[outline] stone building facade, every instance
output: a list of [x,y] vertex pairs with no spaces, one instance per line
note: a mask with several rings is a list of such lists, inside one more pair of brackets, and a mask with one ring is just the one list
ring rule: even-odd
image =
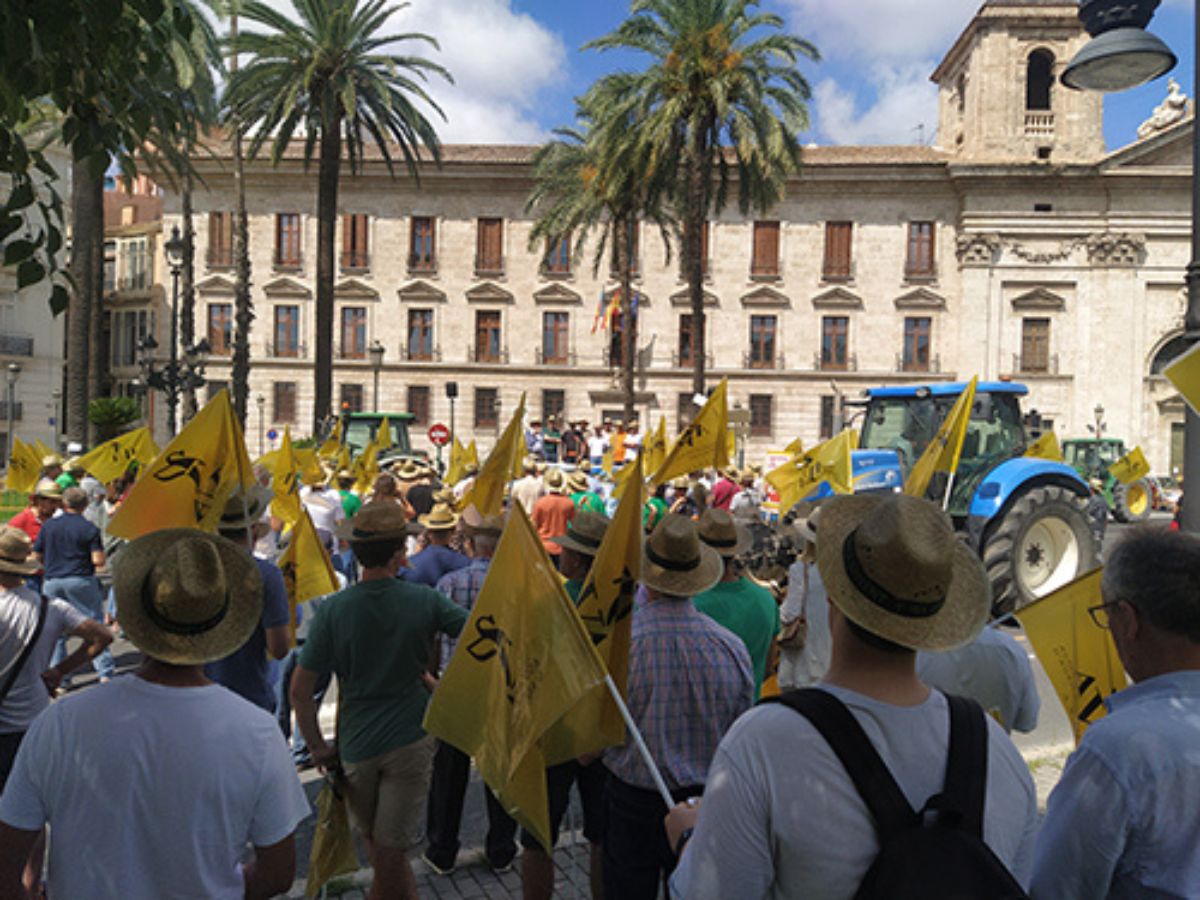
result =
[[[1178,464],[1182,403],[1158,372],[1180,345],[1190,217],[1190,121],[1162,122],[1128,147],[1107,153],[1102,140],[1102,99],[1061,88],[1056,77],[1085,39],[1074,2],[988,0],[933,74],[941,95],[937,146],[811,147],[779,207],[754,219],[727,208],[708,226],[705,333],[710,381],[729,376],[732,402],[750,411],[749,458],[801,436],[807,445],[831,431],[841,402],[874,385],[971,378],[1021,380],[1031,388],[1027,402],[1062,438],[1082,434],[1102,404],[1109,432],[1142,444],[1156,472]],[[593,275],[589,247],[578,265],[563,248],[529,247],[532,146],[447,146],[441,168],[426,167],[418,184],[389,176],[377,158],[340,185],[334,399],[354,408],[413,411],[421,424],[450,421],[449,381],[458,387],[454,426],[487,448],[524,391],[534,417],[558,413],[594,421],[620,411],[612,332],[592,327],[616,283],[606,266]],[[252,384],[263,426],[306,431],[311,417],[316,227],[315,166],[306,173],[297,151],[276,166],[256,161],[248,170],[253,285]],[[676,253],[667,263],[661,234],[644,224],[638,234],[638,397],[643,428],[665,415],[672,431],[690,411],[690,315]],[[214,348],[207,372],[218,386],[227,379],[233,313],[229,220],[234,195],[227,157],[196,160],[208,190],[197,192],[197,324]],[[384,347],[378,398],[368,346],[377,341]],[[165,227],[178,223],[178,197],[166,196]]]

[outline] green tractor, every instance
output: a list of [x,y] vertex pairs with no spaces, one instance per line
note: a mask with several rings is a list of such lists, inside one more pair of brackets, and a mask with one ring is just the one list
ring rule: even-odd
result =
[[1062,445],[1065,462],[1076,470],[1085,480],[1100,482],[1102,494],[1111,514],[1119,523],[1136,523],[1146,521],[1152,510],[1152,488],[1144,477],[1125,486],[1109,472],[1110,466],[1125,455],[1127,450],[1123,440],[1116,438],[1092,438],[1066,439]]

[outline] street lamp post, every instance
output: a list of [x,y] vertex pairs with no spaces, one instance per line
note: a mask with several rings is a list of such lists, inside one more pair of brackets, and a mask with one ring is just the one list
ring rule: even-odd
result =
[[373,407],[376,412],[380,411],[379,398],[379,387],[381,370],[385,353],[385,348],[376,338],[369,347],[368,351],[373,372],[374,381],[373,396]]
[[10,363],[7,368],[7,434],[6,459],[11,466],[14,433],[16,384],[21,372],[21,366],[16,363]]
[[53,403],[54,413],[54,443],[53,447],[56,452],[61,452],[61,407],[62,393],[60,389],[55,389],[51,394]]
[[264,418],[265,398],[263,394],[258,394],[255,399],[258,411],[258,452],[260,456],[264,454],[264,440],[265,436],[264,425]]
[[[179,280],[181,273],[185,246],[177,226],[173,226],[171,236],[164,247],[172,278],[172,300],[170,326],[169,366],[172,373],[178,370],[178,316]],[[168,430],[172,436],[176,434],[179,385],[173,383],[167,392],[168,416]]]
[[[1165,74],[1177,61],[1173,52],[1156,37],[1144,30],[1159,5],[1159,0],[1081,0],[1079,16],[1093,40],[1084,46],[1063,72],[1062,82],[1073,89],[1113,92],[1132,88]],[[1197,117],[1193,115],[1193,130],[1191,259],[1187,267],[1187,306],[1184,319],[1185,338],[1190,346],[1200,340],[1200,174],[1200,133],[1197,129]],[[1181,501],[1180,528],[1187,532],[1200,533],[1200,490],[1187,491],[1186,486],[1193,478],[1200,482],[1200,416],[1185,403],[1184,464],[1185,491]],[[1197,46],[1200,46],[1200,0],[1196,0],[1193,17]],[[1200,96],[1200,66],[1194,66],[1193,98]]]

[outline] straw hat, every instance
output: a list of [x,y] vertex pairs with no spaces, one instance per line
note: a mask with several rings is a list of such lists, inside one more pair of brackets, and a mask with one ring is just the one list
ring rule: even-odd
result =
[[553,543],[593,558],[598,551],[611,520],[606,516],[580,508],[568,524],[565,535],[549,538]]
[[945,650],[964,645],[978,635],[987,620],[992,596],[984,568],[976,554],[956,538],[947,514],[928,501],[902,494],[866,494],[835,497],[822,507],[816,551],[819,570],[831,600],[853,622],[884,639],[917,650]]
[[554,494],[563,494],[566,489],[566,478],[561,470],[556,468],[551,468],[544,477],[544,483],[548,492]]
[[37,482],[33,496],[40,498],[62,500],[62,487],[53,480],[44,478]]
[[687,517],[676,514],[668,514],[644,542],[641,580],[646,587],[670,596],[691,597],[707,590],[719,581],[724,571],[723,560],[717,552],[700,540],[695,524]]
[[567,487],[573,493],[586,492],[590,490],[590,484],[586,475],[583,472],[577,471],[570,474],[567,479]]
[[448,504],[437,503],[428,514],[418,516],[418,522],[428,531],[436,531],[451,530],[455,528],[460,518]]
[[56,466],[61,467],[63,461],[61,457],[56,454],[49,454],[42,457],[41,462],[42,468],[48,468]]
[[40,567],[36,560],[28,560],[32,549],[32,542],[24,531],[16,528],[6,527],[0,530],[0,572],[21,575],[32,575],[37,573]]
[[395,476],[402,481],[415,481],[422,477],[427,470],[413,459],[405,459],[401,465],[394,472]]
[[670,481],[670,486],[676,490],[687,490],[689,486],[689,482],[687,476],[679,476]]
[[249,528],[260,520],[268,510],[273,497],[273,490],[255,483],[247,492],[236,490],[225,504],[217,528],[221,531],[240,531]]
[[196,665],[226,657],[244,645],[261,619],[263,584],[256,562],[245,549],[221,537],[190,529],[164,529],[144,536],[126,545],[113,561],[114,590],[120,622],[129,639],[149,657],[177,665]]
[[531,456],[526,456],[523,458],[522,465],[523,469],[526,474],[531,474],[536,472],[537,468],[537,461]]
[[348,479],[353,480],[357,477],[352,472],[346,469],[342,469],[336,472],[336,479],[340,481]]
[[736,523],[726,509],[707,508],[700,517],[697,527],[700,539],[706,544],[714,549],[725,559],[733,558],[745,552],[751,545],[752,539],[748,529]]
[[417,524],[409,521],[400,504],[388,501],[365,503],[353,518],[340,522],[335,530],[335,534],[339,539],[354,542],[398,540],[410,535],[420,534],[422,528]]

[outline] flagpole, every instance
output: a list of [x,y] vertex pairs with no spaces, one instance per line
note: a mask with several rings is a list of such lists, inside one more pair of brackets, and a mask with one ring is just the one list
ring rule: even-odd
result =
[[676,804],[660,772],[653,759],[641,733],[633,719],[610,673],[605,675],[605,682],[627,726],[664,802],[669,810]]
[[943,511],[947,511],[956,473],[956,470],[949,473],[947,485],[943,500]]

